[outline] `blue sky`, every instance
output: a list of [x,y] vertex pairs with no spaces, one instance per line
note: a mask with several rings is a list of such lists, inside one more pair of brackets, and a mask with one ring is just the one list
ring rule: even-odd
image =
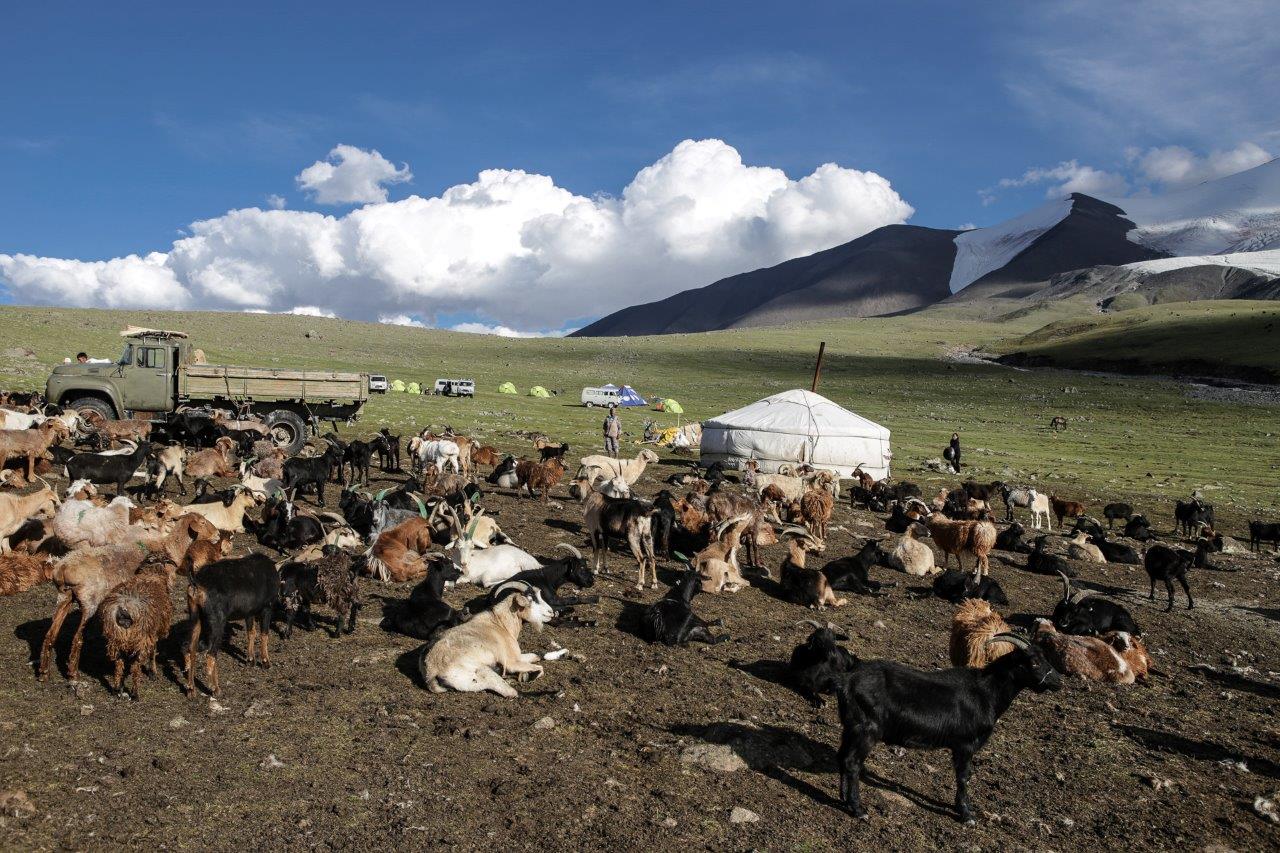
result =
[[[1242,163],[1280,151],[1276,103],[1278,3],[1110,3],[1083,1],[1059,4],[858,3],[440,4],[378,4],[370,9],[321,2],[256,4],[21,4],[4,12],[9,39],[0,63],[0,252],[92,261],[167,250],[194,222],[280,198],[288,208],[341,217],[360,204],[323,204],[296,177],[341,144],[372,152],[412,172],[412,180],[384,184],[388,200],[435,196],[492,168],[546,175],[575,197],[619,196],[641,170],[671,153],[682,140],[724,140],[748,166],[774,167],[796,181],[825,163],[881,175],[914,212],[908,222],[941,227],[992,223],[1026,209],[1066,185],[1116,194],[1165,190],[1171,173],[1141,159],[1150,151],[1182,151],[1177,180],[1206,173],[1245,146]],[[429,319],[438,310],[513,325],[483,301],[445,300],[423,283],[412,300],[388,300],[387,311]],[[810,246],[779,239],[777,253]],[[721,272],[712,262],[688,274]]]

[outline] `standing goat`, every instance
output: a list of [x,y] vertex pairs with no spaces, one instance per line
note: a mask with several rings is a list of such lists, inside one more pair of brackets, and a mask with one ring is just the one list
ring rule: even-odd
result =
[[144,666],[152,676],[157,672],[156,654],[158,642],[168,635],[172,623],[173,611],[169,595],[176,570],[174,564],[163,561],[154,561],[143,565],[133,577],[118,586],[104,599],[100,609],[102,630],[106,641],[106,651],[115,668],[111,686],[117,692],[122,691],[126,664],[131,682],[131,695],[135,700],[139,698],[139,675]]

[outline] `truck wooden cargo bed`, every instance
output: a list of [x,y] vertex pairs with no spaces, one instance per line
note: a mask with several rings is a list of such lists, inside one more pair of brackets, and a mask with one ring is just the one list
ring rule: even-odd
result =
[[315,370],[280,369],[198,364],[189,364],[179,370],[179,396],[188,399],[209,399],[222,397],[229,399],[251,398],[256,401],[283,400],[302,400],[308,402],[347,401],[362,402],[368,400],[368,374]]

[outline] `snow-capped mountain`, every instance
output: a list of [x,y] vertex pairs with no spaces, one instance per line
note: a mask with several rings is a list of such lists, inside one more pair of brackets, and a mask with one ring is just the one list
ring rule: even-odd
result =
[[[1072,286],[1088,293],[1143,289],[1166,300],[1175,292],[1157,285],[1173,270],[1184,298],[1273,298],[1269,281],[1278,275],[1280,240],[1280,159],[1246,171],[1160,196],[1102,200],[1078,192],[988,228],[958,231],[899,225],[884,227],[846,244],[772,267],[738,275],[655,302],[626,308],[575,332],[581,336],[660,334],[777,324],[846,316],[873,316],[917,309],[945,299],[968,300],[1073,294]],[[1096,269],[1099,275],[1070,277],[1062,274]]]

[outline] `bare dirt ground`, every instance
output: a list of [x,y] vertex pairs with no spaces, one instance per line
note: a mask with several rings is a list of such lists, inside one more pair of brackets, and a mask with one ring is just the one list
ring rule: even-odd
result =
[[[1195,610],[1149,602],[1141,567],[1079,565],[1082,583],[1114,595],[1133,611],[1162,673],[1149,686],[1115,687],[1072,681],[1059,693],[1020,696],[978,758],[971,790],[979,822],[966,828],[951,816],[952,774],[947,753],[876,750],[864,799],[871,819],[856,821],[838,806],[834,754],[840,731],[834,703],[816,710],[786,685],[785,660],[810,629],[795,624],[815,614],[773,596],[769,585],[695,602],[704,617],[723,617],[732,640],[712,647],[651,647],[635,636],[637,612],[664,590],[630,594],[635,566],[617,552],[594,589],[603,601],[580,611],[598,625],[524,633],[525,648],[545,652],[559,644],[572,652],[511,700],[478,694],[430,694],[415,674],[418,642],[379,629],[383,600],[407,596],[408,589],[367,582],[357,633],[334,640],[322,627],[273,640],[270,670],[243,666],[244,631],[236,631],[223,658],[223,698],[184,699],[176,683],[182,624],[163,647],[162,676],[145,683],[139,703],[115,697],[105,688],[106,663],[95,626],[90,626],[80,684],[70,685],[57,673],[39,685],[30,666],[54,609],[50,585],[0,602],[0,791],[25,793],[31,808],[10,798],[0,822],[0,848],[29,850],[137,847],[208,849],[492,847],[703,849],[1013,849],[1262,850],[1280,845],[1280,828],[1254,810],[1280,792],[1280,631],[1279,566],[1272,557],[1214,555],[1220,571],[1194,571]],[[863,658],[886,657],[925,667],[945,666],[951,604],[920,594],[924,582],[880,568],[874,577],[899,583],[882,598],[857,597],[828,616],[851,633],[850,647]],[[545,556],[559,540],[582,545],[579,513],[560,488],[551,507],[493,492],[485,497],[517,544]],[[1022,571],[1023,558],[998,553],[992,568],[1011,598],[1009,621],[1022,625],[1053,610],[1058,581]],[[826,557],[845,555],[866,536],[885,536],[880,517],[839,506]],[[674,467],[663,464],[640,484],[651,495]],[[457,605],[479,591],[465,586],[449,594]],[[775,573],[783,550],[764,552]],[[71,625],[57,648],[64,665]],[[734,823],[738,807],[756,816]]]

